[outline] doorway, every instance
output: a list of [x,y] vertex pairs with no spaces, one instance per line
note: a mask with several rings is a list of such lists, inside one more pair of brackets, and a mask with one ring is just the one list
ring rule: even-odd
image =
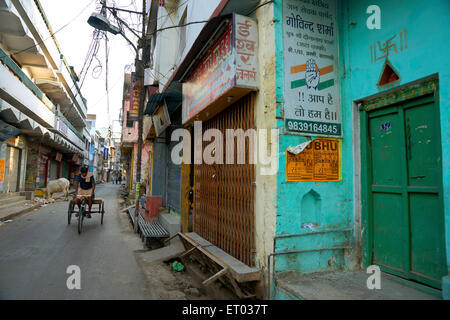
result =
[[362,112],[362,170],[366,172],[363,181],[364,197],[366,204],[362,214],[367,216],[368,243],[367,247],[370,263],[378,265],[383,271],[436,288],[441,289],[441,278],[447,274],[446,261],[442,177],[442,163],[438,97],[437,92]]

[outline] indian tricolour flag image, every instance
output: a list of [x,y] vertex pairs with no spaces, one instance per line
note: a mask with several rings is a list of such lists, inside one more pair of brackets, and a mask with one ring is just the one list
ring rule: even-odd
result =
[[[332,64],[320,68],[317,64],[314,59],[310,59],[313,64],[313,69],[308,69],[307,73],[307,64],[303,64],[290,67],[290,74],[295,75],[298,79],[291,82],[291,89],[295,89],[303,87],[308,86],[308,88],[313,88],[319,91],[321,91],[335,85],[334,76],[334,69]],[[313,84],[317,81],[317,86],[311,86],[308,84]]]

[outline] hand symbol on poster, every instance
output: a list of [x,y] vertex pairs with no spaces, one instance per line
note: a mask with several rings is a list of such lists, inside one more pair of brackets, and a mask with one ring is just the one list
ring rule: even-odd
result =
[[312,88],[316,90],[320,82],[320,72],[314,59],[309,59],[306,63],[306,67],[305,78],[308,90]]

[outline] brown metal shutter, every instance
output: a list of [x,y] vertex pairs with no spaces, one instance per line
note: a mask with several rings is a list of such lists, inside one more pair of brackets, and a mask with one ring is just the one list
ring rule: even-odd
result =
[[[255,168],[253,164],[249,164],[249,146],[247,141],[246,146],[246,164],[242,165],[233,164],[213,165],[195,165],[195,218],[194,227],[196,233],[237,259],[250,266],[254,266],[254,192]],[[203,124],[203,132],[212,128],[219,129],[222,133],[225,140],[225,129],[241,129],[245,131],[254,127],[254,94],[251,93],[222,112],[212,119]],[[224,163],[226,158],[226,144],[224,140]],[[236,163],[237,142],[235,144],[234,154]],[[204,149],[210,142],[203,142]]]

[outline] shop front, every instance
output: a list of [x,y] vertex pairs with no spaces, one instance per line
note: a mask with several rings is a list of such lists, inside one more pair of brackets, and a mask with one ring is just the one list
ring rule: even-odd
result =
[[14,192],[21,191],[24,187],[24,170],[26,155],[26,141],[24,137],[20,135],[20,130],[0,120],[0,192]]
[[178,216],[180,212],[180,205],[181,201],[180,196],[181,170],[181,166],[173,161],[171,156],[173,148],[177,143],[171,140],[172,132],[181,126],[181,94],[153,94],[150,99],[147,105],[146,114],[151,115],[152,125],[148,133],[148,137],[152,140],[152,152],[150,152],[146,166],[149,170],[143,170],[146,177],[149,177],[147,195],[162,198],[162,204],[169,212]]
[[24,138],[20,136],[15,138],[11,138],[1,144],[0,159],[0,179],[2,192],[17,192],[23,190],[23,176],[24,168],[23,166],[26,155],[26,150],[24,144]]
[[183,125],[194,133],[194,160],[190,166],[193,179],[186,179],[180,190],[187,190],[185,184],[193,184],[193,197],[189,200],[189,193],[183,192],[182,201],[193,201],[193,231],[197,234],[248,266],[255,266],[255,184],[255,164],[251,159],[255,148],[250,139],[244,138],[244,148],[239,148],[236,135],[229,141],[227,130],[232,129],[245,131],[255,129],[255,91],[258,87],[258,65],[257,61],[258,39],[257,24],[255,20],[241,15],[233,14],[222,20],[223,32],[215,43],[205,54],[198,65],[188,72],[187,81],[183,83]]

